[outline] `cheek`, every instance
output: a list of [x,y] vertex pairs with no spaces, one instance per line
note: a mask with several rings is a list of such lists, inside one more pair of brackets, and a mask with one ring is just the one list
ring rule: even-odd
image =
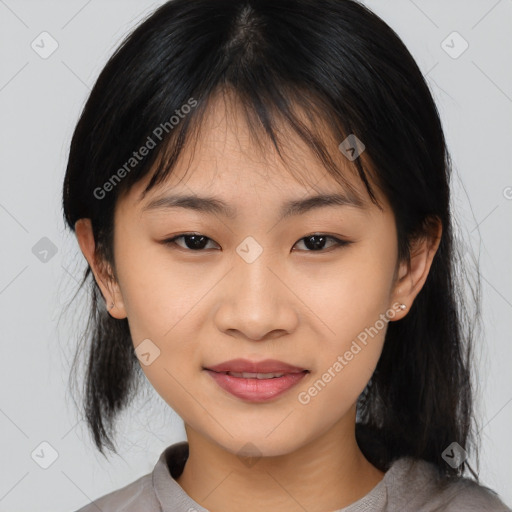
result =
[[134,246],[131,251],[127,245],[126,249],[119,254],[127,255],[120,258],[118,265],[118,272],[121,289],[133,339],[135,344],[145,338],[153,337],[162,342],[172,336],[176,326],[190,315],[194,315],[194,308],[204,294],[208,281],[184,271],[183,267],[165,256],[165,252],[159,247],[150,247],[142,251],[137,251]]
[[331,352],[335,349],[341,350],[363,330],[372,326],[388,308],[391,294],[395,261],[393,247],[383,247],[378,251],[373,248],[367,250],[363,247],[349,251],[336,264],[312,267],[310,271],[303,270],[296,278],[296,282],[301,283],[301,288],[306,291],[305,301],[324,327],[326,352]]
[[319,339],[318,351],[315,355],[314,375],[306,385],[301,388],[303,395],[298,397],[300,403],[326,418],[345,412],[357,399],[371,377],[380,357],[389,320],[394,317],[394,311],[390,311],[390,295],[392,289],[395,253],[392,244],[383,244],[380,251],[373,250],[359,250],[347,255],[341,264],[332,270],[328,275],[308,277],[308,304],[316,312],[323,326],[322,332],[328,334]]
[[345,417],[367,385],[380,358],[389,321],[386,317],[385,293],[380,297],[374,296],[370,299],[361,292],[360,302],[356,293],[352,300],[345,302],[345,309],[331,308],[330,325],[336,333],[324,340],[315,355],[315,367],[308,380],[297,392],[297,403],[302,416],[301,428],[317,431],[324,430],[334,423]]
[[216,281],[211,275],[192,272],[184,272],[184,267],[171,260],[159,246],[149,247],[144,250],[135,250],[143,246],[134,239],[123,239],[120,245],[117,269],[132,340],[135,350],[140,346],[139,352],[149,353],[150,364],[146,365],[139,354],[141,368],[157,392],[166,400],[172,399],[172,406],[178,411],[183,406],[186,410],[186,405],[190,398],[181,386],[187,382],[189,372],[200,370],[200,336],[197,332],[197,315],[201,308],[201,301]]

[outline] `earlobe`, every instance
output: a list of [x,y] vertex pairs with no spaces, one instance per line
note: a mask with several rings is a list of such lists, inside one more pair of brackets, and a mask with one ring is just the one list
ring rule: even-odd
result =
[[[429,234],[416,239],[412,243],[409,260],[400,263],[393,295],[393,302],[398,301],[405,304],[409,311],[413,302],[425,283],[429,273],[435,255],[438,249],[441,240],[442,226],[440,221],[432,221],[430,225],[431,227]],[[407,313],[404,309],[396,315],[395,321],[403,318]]]
[[105,264],[98,260],[95,250],[95,243],[91,220],[87,218],[83,218],[76,221],[75,226],[75,232],[79,246],[91,269],[105,301],[107,310],[111,316],[117,319],[122,319],[127,317],[121,292],[118,285],[108,271]]

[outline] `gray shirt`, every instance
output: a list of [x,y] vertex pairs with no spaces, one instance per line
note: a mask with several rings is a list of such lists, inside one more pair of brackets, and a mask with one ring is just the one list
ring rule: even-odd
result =
[[[380,482],[366,495],[356,502],[336,512],[494,512],[512,512],[500,500],[494,492],[467,478],[461,478],[454,482],[444,485],[437,480],[435,467],[429,463],[401,457],[392,464]],[[181,474],[188,456],[188,442],[179,442],[168,447],[164,450],[151,473],[143,476],[124,487],[101,497],[75,512],[209,512],[188,495],[175,479]]]

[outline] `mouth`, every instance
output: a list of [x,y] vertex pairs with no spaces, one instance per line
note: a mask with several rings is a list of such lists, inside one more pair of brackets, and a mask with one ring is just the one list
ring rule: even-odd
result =
[[[236,372],[214,372],[217,373],[222,373],[234,377],[248,379],[258,379],[263,380],[283,377],[286,373],[285,372],[281,373],[262,373],[240,372],[242,373]],[[302,373],[300,372],[293,372],[296,373]],[[305,369],[304,372],[308,372]]]
[[300,382],[310,370],[308,370],[279,361],[273,360],[268,360],[257,362],[239,359],[229,361],[213,366],[203,368],[223,390],[240,399],[251,402],[264,402],[278,397]]
[[[281,376],[285,374],[303,372],[308,370],[281,361],[269,359],[258,362],[244,359],[234,359],[232,360],[223,362],[219,364],[205,368],[204,369],[221,373],[228,373],[241,378],[243,374],[250,375],[243,378],[271,378],[264,375],[272,375]],[[263,377],[258,377],[260,375]]]

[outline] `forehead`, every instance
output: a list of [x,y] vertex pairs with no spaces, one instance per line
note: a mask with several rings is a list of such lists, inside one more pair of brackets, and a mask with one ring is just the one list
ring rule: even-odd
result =
[[[261,204],[267,199],[273,202],[282,198],[296,198],[321,194],[339,195],[355,205],[371,207],[369,196],[353,165],[338,149],[339,143],[321,120],[316,120],[317,125],[313,129],[319,134],[345,183],[331,174],[311,148],[284,122],[278,122],[276,126],[278,133],[278,151],[261,126],[251,127],[240,98],[233,94],[222,92],[212,96],[201,120],[191,132],[172,170],[163,182],[156,185],[144,196],[143,192],[152,174],[135,184],[130,194],[142,210],[164,193],[174,191],[188,195],[208,191],[212,196],[228,198],[230,203],[242,205],[256,200]],[[297,110],[298,117],[307,124],[311,124],[311,119],[303,112]]]

